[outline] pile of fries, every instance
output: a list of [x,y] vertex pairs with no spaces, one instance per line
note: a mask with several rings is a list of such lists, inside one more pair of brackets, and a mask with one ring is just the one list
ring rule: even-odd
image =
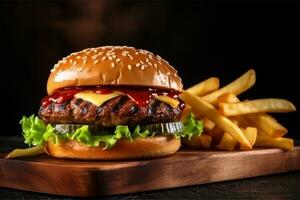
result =
[[282,137],[289,131],[283,126],[277,120],[267,113],[274,113],[291,112],[296,111],[295,106],[290,102],[284,99],[268,98],[264,99],[248,100],[240,101],[237,96],[252,87],[256,81],[256,76],[255,71],[251,69],[234,81],[219,89],[219,79],[214,77],[199,83],[183,92],[179,97],[187,104],[182,117],[184,118],[192,111],[198,119],[203,119],[204,125],[204,132],[199,136],[195,136],[190,139],[184,139],[183,143],[191,147],[206,148],[214,147],[221,150],[232,150],[236,149],[245,150],[249,150],[255,147],[269,147],[280,148],[286,150],[292,150],[294,145],[293,139]]

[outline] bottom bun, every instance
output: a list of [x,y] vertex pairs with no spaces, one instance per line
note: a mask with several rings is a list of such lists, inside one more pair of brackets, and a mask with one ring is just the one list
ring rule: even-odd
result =
[[47,153],[53,157],[60,158],[80,159],[87,160],[122,160],[126,159],[147,158],[159,157],[169,155],[175,153],[179,148],[181,144],[180,140],[172,136],[167,137],[165,136],[156,136],[158,137],[138,138],[134,139],[132,142],[128,139],[122,139],[118,141],[113,147],[109,149],[103,150],[103,146],[95,147],[90,147],[86,145],[80,143],[75,140],[70,140],[62,142],[55,144],[49,141],[45,147]]

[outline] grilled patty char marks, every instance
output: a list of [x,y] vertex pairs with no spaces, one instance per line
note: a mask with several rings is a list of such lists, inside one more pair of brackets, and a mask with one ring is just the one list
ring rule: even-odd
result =
[[173,108],[167,104],[152,98],[146,106],[138,106],[133,100],[126,96],[118,96],[106,102],[102,105],[98,107],[92,103],[76,98],[73,99],[60,104],[53,102],[45,107],[41,106],[39,112],[39,117],[47,123],[57,124],[60,123],[96,124],[105,127],[112,127],[118,125],[127,125],[131,126],[138,125],[156,123],[161,123],[174,121],[178,121],[182,112],[179,107]]

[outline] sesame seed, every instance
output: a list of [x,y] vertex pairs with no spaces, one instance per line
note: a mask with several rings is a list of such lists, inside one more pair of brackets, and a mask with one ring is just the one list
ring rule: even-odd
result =
[[109,60],[113,60],[113,59],[110,55],[108,58]]
[[129,71],[130,70],[132,70],[132,68],[130,64],[128,66]]
[[115,65],[114,63],[113,63],[111,63],[111,67],[113,67],[114,69]]
[[113,58],[116,58],[116,55],[112,55]]
[[91,57],[93,58],[91,59],[95,59],[99,56],[95,55]]
[[155,68],[157,68],[157,64],[155,62],[154,64]]
[[116,62],[120,62],[120,58],[118,58],[117,57]]
[[101,60],[104,61],[106,58],[106,56],[103,56]]
[[132,61],[133,59],[133,58],[129,53],[128,56]]
[[76,56],[77,59],[80,59],[82,57],[80,56]]
[[140,49],[139,52],[140,53],[142,54],[146,54],[149,53],[145,50]]
[[135,52],[136,55],[139,55],[139,52]]
[[149,62],[149,59],[147,57],[146,62]]
[[122,54],[122,56],[126,56],[130,53],[128,51],[124,51],[120,54]]
[[167,72],[167,76],[170,76],[170,72]]
[[87,60],[85,60],[84,59],[83,64],[86,64],[87,62]]
[[106,55],[109,56],[114,55],[116,53],[114,52],[107,52]]
[[82,68],[78,68],[77,71],[79,72],[83,71],[83,68],[81,67]]
[[139,67],[140,65],[140,63],[136,63],[136,67]]
[[139,62],[142,64],[144,64],[144,62],[142,61]]
[[72,64],[73,66],[77,64],[77,61],[74,61]]
[[141,70],[144,70],[145,68],[143,64],[141,67]]
[[72,63],[73,61],[73,59],[71,59],[70,58],[69,63]]
[[57,63],[64,64],[68,61],[66,60],[61,60]]
[[96,64],[100,61],[98,60],[96,60],[92,63],[95,64]]
[[148,62],[148,65],[152,66],[153,64],[150,62]]

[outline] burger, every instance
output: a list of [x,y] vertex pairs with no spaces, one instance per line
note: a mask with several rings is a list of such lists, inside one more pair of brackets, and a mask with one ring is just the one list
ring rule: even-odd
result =
[[181,116],[186,104],[178,98],[183,88],[182,81],[177,72],[170,64],[159,56],[148,51],[124,46],[103,46],[105,47],[90,48],[73,53],[59,61],[52,69],[47,84],[47,95],[42,99],[40,108],[37,116],[33,115],[29,117],[23,116],[21,122],[25,144],[36,146],[42,146],[51,157],[62,158],[92,160],[113,160],[126,159],[149,158],[164,156],[175,153],[181,147],[181,138],[202,134],[202,122],[195,119],[192,114],[182,121]]

